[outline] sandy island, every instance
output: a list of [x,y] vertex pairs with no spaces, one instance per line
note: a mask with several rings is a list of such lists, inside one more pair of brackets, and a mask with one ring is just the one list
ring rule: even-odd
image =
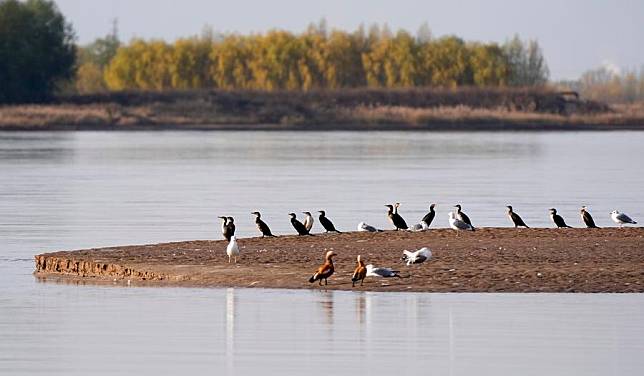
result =
[[[118,285],[208,287],[301,288],[351,290],[351,277],[358,253],[375,266],[394,267],[409,278],[366,278],[364,285],[354,289],[364,291],[466,292],[644,292],[644,228],[564,229],[530,229],[482,228],[473,233],[457,233],[448,229],[437,229],[419,233],[403,232],[321,234],[313,237],[285,236],[274,238],[240,238],[241,257],[238,264],[228,264],[225,249],[227,242],[202,240],[57,252],[35,255],[37,277],[44,280],[71,283],[106,283]],[[335,273],[329,280],[328,286],[320,287],[307,281],[312,272],[321,264],[326,250],[334,250],[338,255],[335,259]],[[400,259],[403,249],[417,249],[423,246],[431,247],[434,255],[430,262],[406,267]]]

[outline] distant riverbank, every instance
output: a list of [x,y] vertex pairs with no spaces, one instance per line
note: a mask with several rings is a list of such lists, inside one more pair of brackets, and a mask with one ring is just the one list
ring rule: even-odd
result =
[[399,89],[395,90],[369,89],[299,92],[206,91],[158,92],[119,92],[91,95],[62,97],[48,104],[0,106],[0,130],[45,130],[49,131],[66,130],[428,130],[447,131],[472,130],[644,130],[644,104],[609,106],[601,103],[579,99],[576,94],[537,89],[461,88],[457,89]]

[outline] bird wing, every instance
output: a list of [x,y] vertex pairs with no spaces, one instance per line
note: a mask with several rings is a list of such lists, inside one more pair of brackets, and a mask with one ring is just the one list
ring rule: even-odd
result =
[[323,278],[327,277],[333,273],[333,265],[330,263],[325,263],[319,267],[316,273],[318,275],[323,277],[321,278]]
[[386,268],[376,268],[374,271],[374,273],[381,277],[386,277],[390,275],[390,271]]
[[427,224],[428,228],[430,226],[432,221],[433,221],[435,214],[435,212],[429,212],[423,217],[421,221]]
[[398,272],[390,268],[384,267],[375,267],[377,268],[373,268],[366,270],[368,271],[367,276],[378,277],[382,277],[386,278],[390,277],[394,277]]
[[369,270],[368,271],[367,275],[369,276],[382,277],[386,277],[388,274],[388,272],[386,268],[382,268],[376,267],[377,268],[372,268]]
[[511,214],[511,218],[516,225],[521,226],[525,226],[525,223],[519,215],[513,212]]
[[262,231],[262,234],[271,235],[272,235],[271,231],[267,224],[264,222],[260,220],[258,223],[258,226],[260,230],[261,233]]
[[408,226],[403,218],[398,214],[396,214],[398,222],[397,227],[401,228],[402,229],[408,229]]
[[586,211],[583,212],[583,217],[584,223],[588,226],[595,226],[594,220],[593,219],[591,215]]
[[356,266],[355,270],[354,268],[354,273],[352,275],[352,280],[356,280],[354,279],[359,278],[359,275],[362,267],[360,263],[359,262]]
[[623,213],[618,213],[620,214],[617,214],[616,218],[620,221],[627,223],[634,223],[634,221],[627,215]]
[[432,253],[430,249],[426,247],[424,247],[417,251],[417,255],[425,257],[427,259],[431,258],[432,257]]
[[327,231],[337,231],[334,226],[333,224],[328,218],[324,217],[320,217],[320,222]]
[[354,271],[354,272],[352,276],[352,281],[355,281],[360,279],[366,276],[366,269],[364,266],[360,265],[358,265]]
[[565,227],[567,226],[563,218],[559,215],[554,215],[553,218],[554,221],[557,226],[561,227]]
[[364,225],[360,228],[364,231],[373,232],[377,232],[377,230],[376,228],[372,226],[367,224],[362,224]]
[[471,229],[471,225],[461,220],[457,219],[455,219],[454,224],[457,228],[464,230],[468,230]]
[[471,225],[471,221],[467,215],[465,213],[461,212],[460,211],[460,216],[462,221],[469,225]]
[[306,228],[301,222],[296,219],[292,219],[291,221],[292,225],[296,230],[299,234],[305,234],[309,232]]

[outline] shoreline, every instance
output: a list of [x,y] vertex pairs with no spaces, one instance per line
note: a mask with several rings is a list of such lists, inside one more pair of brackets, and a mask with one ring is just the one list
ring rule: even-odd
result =
[[[225,253],[226,241],[201,240],[45,253],[35,256],[36,276],[39,280],[59,283],[140,286],[224,288],[228,287],[417,292],[620,292],[644,292],[644,228],[555,229],[482,228],[473,233],[456,233],[449,229],[436,229],[424,232],[404,232],[321,234],[314,237],[282,236],[275,238],[244,238],[238,240],[241,250],[241,259],[237,265],[227,263]],[[350,279],[357,254],[376,266],[393,267],[409,278],[366,278],[364,285],[352,288]],[[334,250],[338,255],[335,261],[336,272],[329,280],[328,286],[309,284],[307,279],[321,263],[325,250]],[[423,264],[407,266],[399,259],[403,249],[417,249],[427,245],[433,250],[433,258]]]
[[0,105],[0,131],[52,131],[97,130],[107,131],[152,130],[156,131],[169,130],[316,131],[573,131],[598,130],[644,130],[644,103],[613,105],[579,99],[578,94],[535,88],[464,88],[357,89],[297,91],[226,91],[222,90],[114,92],[81,95],[55,98],[51,103],[27,105]]
[[644,124],[622,124],[618,125],[604,124],[536,124],[497,122],[499,123],[449,123],[426,124],[421,125],[400,123],[384,124],[325,124],[303,125],[263,124],[152,124],[128,126],[116,126],[88,124],[31,126],[0,126],[0,132],[89,132],[96,131],[103,132],[184,131],[188,132],[195,131],[221,132],[232,131],[255,132],[347,132],[369,131],[384,132],[549,132],[618,131],[644,131]]

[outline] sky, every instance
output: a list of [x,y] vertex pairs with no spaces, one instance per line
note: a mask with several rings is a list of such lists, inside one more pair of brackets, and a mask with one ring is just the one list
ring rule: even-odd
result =
[[286,0],[179,0],[55,0],[62,12],[75,28],[79,43],[84,44],[105,35],[111,30],[112,20],[117,19],[120,39],[127,41],[134,37],[171,40],[200,34],[206,25],[218,32],[236,32],[244,34],[278,28],[298,32],[304,31],[310,23],[325,19],[329,28],[353,31],[361,24],[386,23],[393,31],[402,28],[414,33],[425,21],[432,30],[433,36],[456,35],[469,41],[503,42],[517,33],[522,39],[536,39],[542,48],[550,69],[552,80],[577,79],[585,70],[606,66],[616,69],[638,69],[644,65],[644,0],[542,0],[538,1],[500,0],[397,0],[393,1],[371,0],[326,0],[322,1]]

